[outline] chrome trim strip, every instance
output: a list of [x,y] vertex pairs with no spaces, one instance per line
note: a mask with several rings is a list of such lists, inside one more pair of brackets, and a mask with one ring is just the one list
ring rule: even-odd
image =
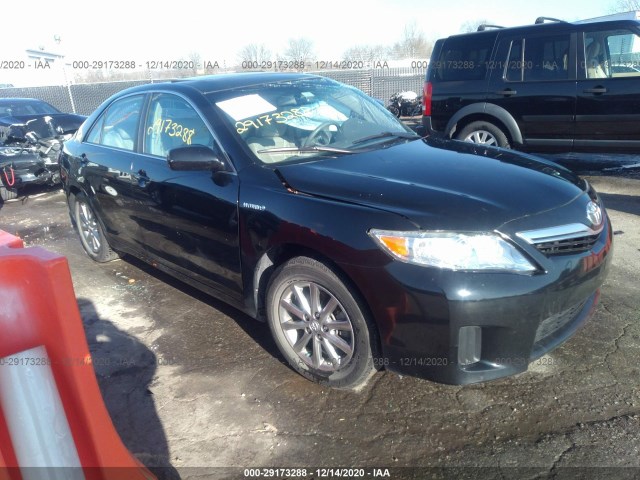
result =
[[600,234],[605,226],[603,221],[600,226],[595,230],[583,224],[577,223],[547,228],[543,229],[531,230],[516,233],[517,236],[523,239],[530,244],[534,245],[542,243],[578,238]]

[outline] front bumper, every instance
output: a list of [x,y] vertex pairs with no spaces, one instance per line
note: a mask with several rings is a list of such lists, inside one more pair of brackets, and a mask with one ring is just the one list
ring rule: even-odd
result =
[[606,217],[604,227],[597,241],[589,251],[577,254],[549,256],[545,273],[533,275],[498,273],[455,272],[394,262],[389,263],[382,273],[370,274],[376,281],[367,284],[366,297],[374,299],[370,304],[379,328],[383,358],[375,362],[397,372],[449,384],[467,384],[495,379],[525,371],[532,360],[545,354],[569,338],[592,314],[611,262],[612,234],[610,223]]

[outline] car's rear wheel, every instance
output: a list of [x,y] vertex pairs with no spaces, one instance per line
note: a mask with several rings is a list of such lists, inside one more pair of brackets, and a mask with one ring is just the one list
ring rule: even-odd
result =
[[17,190],[15,189],[6,188],[5,186],[0,186],[0,197],[3,202],[17,198],[18,194]]
[[118,254],[112,250],[107,241],[102,228],[95,213],[91,207],[86,196],[82,194],[78,194],[75,199],[74,206],[74,217],[78,233],[83,247],[86,253],[94,260],[101,263],[107,262],[118,258]]
[[266,300],[268,322],[276,344],[293,369],[312,381],[336,388],[353,388],[363,385],[375,370],[373,360],[374,330],[367,318],[366,309],[356,295],[352,294],[338,275],[323,263],[309,257],[296,257],[284,263],[274,273],[268,287]]
[[486,121],[475,121],[466,126],[458,133],[456,137],[458,140],[490,146],[506,148],[510,148],[509,140],[504,132],[498,126]]

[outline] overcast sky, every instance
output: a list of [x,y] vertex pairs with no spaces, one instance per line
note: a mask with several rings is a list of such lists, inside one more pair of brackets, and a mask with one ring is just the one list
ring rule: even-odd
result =
[[[216,2],[109,0],[103,2],[67,0],[4,1],[2,8],[3,25],[0,31],[0,60],[10,60],[12,55],[24,55],[24,50],[44,47],[66,55],[67,60],[174,60],[188,57],[191,52],[198,52],[204,60],[233,62],[239,50],[248,43],[265,43],[272,52],[284,51],[288,38],[306,37],[312,40],[319,60],[340,60],[345,49],[356,44],[391,44],[400,39],[405,24],[414,20],[429,40],[457,33],[464,22],[483,18],[507,26],[532,23],[537,16],[550,16],[570,21],[608,14],[614,0],[481,0],[434,1],[430,0],[324,0],[304,1],[224,0],[225,4]],[[52,40],[56,34],[61,40],[57,46]]]

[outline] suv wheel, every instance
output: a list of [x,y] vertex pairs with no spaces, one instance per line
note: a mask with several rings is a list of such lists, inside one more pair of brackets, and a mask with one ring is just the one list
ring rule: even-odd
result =
[[500,128],[489,122],[485,121],[475,121],[466,126],[457,134],[456,139],[468,142],[491,146],[506,148],[510,148],[509,141],[505,134]]
[[371,327],[362,304],[349,290],[339,276],[324,264],[314,259],[306,257],[297,257],[286,262],[275,271],[268,288],[266,302],[269,327],[279,349],[294,370],[310,380],[328,386],[340,388],[352,388],[364,385],[375,371],[372,350],[372,335],[375,330]]

